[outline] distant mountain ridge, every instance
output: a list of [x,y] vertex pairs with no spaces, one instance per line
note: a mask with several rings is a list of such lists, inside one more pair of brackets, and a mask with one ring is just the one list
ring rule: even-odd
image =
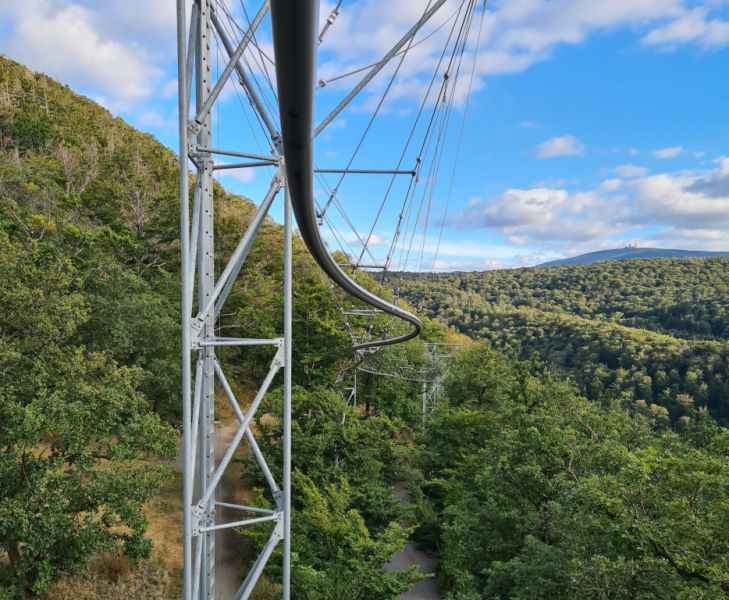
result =
[[569,266],[583,264],[591,264],[604,261],[617,260],[664,258],[696,258],[729,257],[729,252],[695,251],[678,249],[644,248],[630,246],[628,247],[597,251],[588,253],[573,257],[546,262],[537,267]]

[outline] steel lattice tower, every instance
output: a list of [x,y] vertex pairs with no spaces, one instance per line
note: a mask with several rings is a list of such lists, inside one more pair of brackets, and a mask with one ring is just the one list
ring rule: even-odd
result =
[[[414,24],[314,129],[313,124],[314,79],[316,74],[316,47],[338,13],[337,4],[322,31],[318,32],[318,0],[270,0],[279,115],[270,115],[251,75],[245,69],[244,52],[270,8],[266,0],[239,39],[230,39],[223,20],[232,16],[218,14],[219,0],[193,0],[189,21],[186,14],[187,0],[177,0],[177,32],[179,99],[179,167],[181,272],[183,460],[183,600],[212,600],[216,594],[216,562],[215,531],[267,522],[271,524],[270,536],[233,599],[248,599],[277,544],[282,541],[282,580],[284,600],[290,599],[291,513],[291,395],[292,297],[292,222],[295,214],[301,239],[331,282],[380,313],[385,313],[409,323],[410,331],[378,340],[352,338],[355,351],[368,353],[379,347],[412,339],[422,331],[422,323],[415,315],[363,288],[334,261],[318,231],[327,206],[318,214],[315,205],[313,185],[313,141],[394,57],[407,51],[417,33],[447,0],[434,0]],[[282,337],[267,339],[217,337],[215,323],[276,196],[284,197],[284,247],[283,326]],[[214,238],[215,234],[213,174],[219,169],[246,168],[264,165],[276,167],[270,185],[222,272],[215,274]],[[270,139],[271,155],[212,147],[213,129],[211,111],[225,84],[234,75]],[[217,499],[222,477],[244,437],[268,485],[274,509],[221,502]],[[241,347],[262,346],[271,348],[271,365],[247,412],[242,411],[216,354],[216,347]],[[263,398],[281,368],[283,372],[282,482],[276,482],[249,427]],[[228,446],[215,450],[215,387],[222,389],[238,419],[239,426]],[[211,50],[214,33],[228,61],[216,81],[212,81]],[[416,174],[413,170],[356,170],[317,170],[332,173]],[[241,512],[242,519],[222,522],[219,508]],[[220,157],[244,159],[236,164],[223,164]],[[195,175],[190,207],[190,169]],[[275,117],[280,117],[281,131],[277,128]]]
[[[185,0],[177,0],[178,44],[181,239],[183,402],[183,600],[215,599],[215,533],[222,529],[271,522],[272,529],[268,540],[234,598],[248,599],[276,545],[283,540],[283,597],[289,599],[291,437],[290,422],[291,416],[292,214],[287,194],[280,194],[284,199],[284,330],[281,337],[272,339],[231,338],[216,337],[214,326],[224,303],[278,192],[286,187],[279,134],[263,108],[240,62],[245,49],[268,9],[266,1],[241,41],[234,47],[221,24],[212,0],[195,0],[188,23],[185,13]],[[220,165],[217,155],[231,156],[267,163],[277,167],[268,191],[225,267],[215,279],[213,173]],[[211,148],[213,139],[211,109],[223,87],[234,71],[265,122],[279,156],[261,156],[243,152]],[[243,412],[216,356],[216,348],[224,346],[271,346],[272,356],[270,368],[247,412]],[[224,503],[216,499],[223,474],[244,437],[268,484],[275,509]],[[282,484],[276,482],[249,428],[260,403],[280,368],[284,373]],[[224,392],[239,421],[238,429],[216,462],[215,433],[215,382]],[[217,81],[211,81],[211,40],[214,29],[228,55],[228,63]],[[242,518],[222,523],[217,508],[240,511]],[[192,164],[196,173],[192,206],[190,211],[188,170]],[[195,97],[193,117],[190,104],[192,89]],[[196,359],[193,375],[192,356]]]

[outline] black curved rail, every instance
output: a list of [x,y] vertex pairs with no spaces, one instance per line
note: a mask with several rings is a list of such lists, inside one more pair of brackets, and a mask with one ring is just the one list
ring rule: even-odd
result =
[[313,112],[316,60],[316,44],[318,24],[318,0],[271,0],[271,13],[281,126],[288,187],[293,209],[301,236],[313,257],[326,274],[344,290],[373,307],[410,323],[413,328],[405,335],[372,341],[355,346],[357,350],[399,343],[416,337],[422,330],[422,323],[416,316],[368,291],[348,276],[334,261],[320,236],[313,193]]

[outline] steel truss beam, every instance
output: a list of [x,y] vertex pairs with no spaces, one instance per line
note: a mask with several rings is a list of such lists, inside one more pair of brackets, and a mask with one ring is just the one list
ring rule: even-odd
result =
[[[220,91],[234,71],[250,97],[255,93],[242,67],[241,57],[269,8],[266,0],[240,42],[234,47],[226,37],[214,11],[213,0],[194,0],[189,26],[185,14],[185,0],[177,0],[180,134],[180,177],[183,403],[183,600],[211,600],[216,597],[215,536],[220,530],[272,523],[270,536],[233,598],[244,600],[250,596],[266,564],[278,543],[284,541],[283,598],[289,600],[291,439],[292,239],[291,209],[288,196],[284,195],[284,337],[269,339],[220,337],[215,335],[215,324],[278,193],[286,185],[282,158],[235,150],[213,148],[211,109]],[[269,188],[218,278],[215,274],[213,172],[220,169],[272,165],[277,167]],[[274,351],[269,370],[247,411],[240,406],[216,353],[219,347],[271,346]],[[278,484],[259,447],[251,428],[259,405],[280,369],[284,374],[283,447],[283,481]],[[220,500],[223,476],[244,438],[267,483],[273,508],[240,505]],[[238,421],[237,430],[225,448],[215,449],[215,386],[222,390]],[[211,82],[211,37],[215,28],[230,59],[217,82]],[[194,165],[196,173],[191,215],[189,203],[188,165]],[[215,156],[233,156],[257,161],[238,165],[222,163]],[[221,519],[221,507],[241,515],[227,520]],[[266,116],[274,143],[279,137],[270,119]],[[194,93],[194,116],[190,119],[192,89]],[[197,356],[194,377],[192,371],[192,353]],[[192,310],[196,287],[197,309]]]
[[397,379],[414,383],[421,384],[422,419],[424,423],[428,413],[432,411],[443,392],[445,379],[449,362],[463,345],[455,343],[424,343],[431,364],[427,368],[416,370],[399,368],[391,364],[387,366],[377,364],[377,360],[372,360],[365,357],[355,370],[353,388],[345,388],[345,394],[348,398],[348,403],[356,403],[356,372],[362,372],[377,376]]

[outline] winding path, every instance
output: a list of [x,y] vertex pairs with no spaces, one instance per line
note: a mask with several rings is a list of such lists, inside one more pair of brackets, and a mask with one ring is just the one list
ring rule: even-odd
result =
[[[240,586],[244,572],[245,540],[232,529],[223,529],[216,535],[217,566],[216,599],[227,600],[233,596]],[[413,542],[408,541],[403,549],[395,553],[384,567],[389,572],[401,571],[413,566],[417,566],[421,573],[430,574],[435,572],[437,561],[417,548]],[[432,577],[418,581],[412,589],[399,595],[395,600],[441,600],[442,598]],[[237,420],[216,426],[216,464],[220,461],[225,449],[237,430],[238,425]],[[221,483],[223,501],[235,502],[234,489],[241,484],[233,469],[226,473]],[[231,521],[239,515],[227,508],[219,508],[218,521]],[[407,490],[397,490],[392,493],[400,502],[408,502]],[[176,462],[176,469],[181,472],[181,452]]]
[[[234,530],[229,528],[221,530],[216,534],[216,598],[220,600],[227,600],[233,597],[241,585],[244,572],[244,538],[236,534]],[[216,465],[220,462],[225,450],[238,429],[238,421],[231,421],[230,423],[220,424],[216,427],[215,435],[216,451]],[[229,469],[224,475],[220,485],[222,492],[222,501],[236,502],[232,490],[236,489],[233,480],[237,479],[234,469]],[[240,515],[228,508],[218,508],[217,522],[232,521]],[[178,472],[182,472],[181,447],[176,462],[176,468]],[[241,481],[238,477],[238,486]],[[239,448],[238,453],[243,451]]]
[[[437,561],[417,548],[413,542],[408,541],[403,549],[395,553],[385,566],[385,570],[392,572],[404,570],[412,566],[418,567],[419,571],[424,574],[431,574],[435,572]],[[432,576],[419,581],[410,590],[399,595],[395,600],[441,600],[441,596]],[[408,502],[408,494],[406,490],[395,490],[392,495],[402,503]]]

